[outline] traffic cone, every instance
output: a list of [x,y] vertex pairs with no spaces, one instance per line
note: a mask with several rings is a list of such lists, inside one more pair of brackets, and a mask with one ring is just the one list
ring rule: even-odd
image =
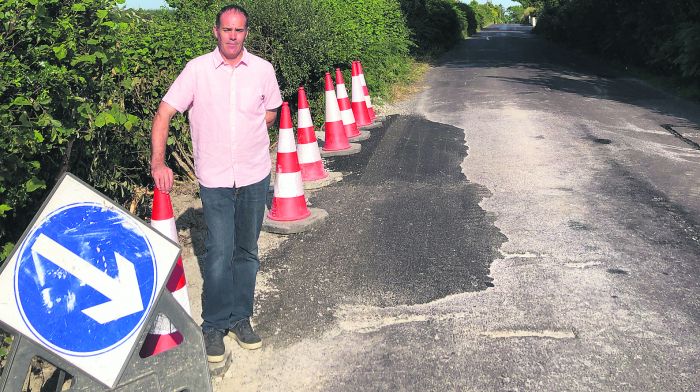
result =
[[372,121],[368,110],[360,76],[358,63],[354,60],[352,63],[352,84],[351,89],[352,93],[351,102],[352,109],[357,126],[361,127],[372,123]]
[[[324,168],[317,141],[307,98],[303,87],[298,88],[298,102],[297,153],[302,175],[302,181],[314,181],[327,178],[329,174]],[[292,128],[291,119],[288,124],[282,124],[282,116],[280,119],[280,128]]]
[[363,90],[363,94],[364,94],[367,107],[371,122],[374,121],[376,117],[376,115],[372,105],[370,96],[368,88],[366,84],[365,76],[364,75],[363,68],[360,61],[357,61],[359,74],[361,83]]
[[326,71],[325,76],[325,121],[324,125],[325,133],[324,143],[323,151],[337,151],[350,149],[350,144],[344,128],[338,103],[330,73]]
[[274,196],[268,218],[277,221],[291,221],[303,219],[311,215],[306,203],[300,165],[298,159],[293,130],[291,124],[291,116],[288,103],[284,102],[282,106],[279,135],[277,146],[277,153],[276,174],[274,184]]
[[335,77],[337,98],[343,124],[347,137],[350,138],[356,137],[361,135],[360,131],[358,128],[353,114],[351,105],[344,82],[343,75],[340,69],[336,67],[336,73]]
[[[143,358],[159,354],[178,346],[183,340],[183,336],[172,324],[166,316],[159,314],[156,319],[153,326],[146,337],[139,354]],[[177,243],[178,237],[170,195],[155,188],[154,193],[151,220],[151,226],[166,237]],[[187,283],[181,256],[177,262],[166,284],[166,288],[171,292],[173,296],[186,312],[191,315],[190,305],[187,290]]]

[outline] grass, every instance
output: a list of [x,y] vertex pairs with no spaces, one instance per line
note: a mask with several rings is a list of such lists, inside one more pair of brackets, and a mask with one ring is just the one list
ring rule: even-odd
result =
[[429,64],[426,62],[412,60],[409,73],[405,79],[400,83],[391,86],[388,98],[388,102],[402,101],[414,94],[424,89],[422,81],[429,68]]

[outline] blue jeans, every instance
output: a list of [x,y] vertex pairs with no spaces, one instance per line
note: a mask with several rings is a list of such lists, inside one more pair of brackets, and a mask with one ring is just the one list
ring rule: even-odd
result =
[[258,249],[257,243],[263,220],[270,180],[269,176],[257,183],[237,188],[208,188],[200,185],[200,192],[207,231],[207,237],[205,244],[207,252],[202,266],[203,286],[202,311],[202,328],[225,330],[237,321],[252,316],[256,276],[259,268]]

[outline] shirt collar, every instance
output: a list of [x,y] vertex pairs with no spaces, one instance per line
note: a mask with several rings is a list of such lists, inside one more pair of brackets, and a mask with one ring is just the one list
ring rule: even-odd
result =
[[[223,57],[220,52],[218,46],[217,46],[212,53],[213,64],[216,69],[221,65],[226,64]],[[243,55],[240,61],[240,65],[241,64],[249,65],[250,54],[244,46],[243,51]]]

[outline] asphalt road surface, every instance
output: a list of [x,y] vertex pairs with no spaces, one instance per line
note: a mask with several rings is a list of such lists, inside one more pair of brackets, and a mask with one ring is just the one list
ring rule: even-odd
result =
[[328,169],[344,172],[344,180],[310,195],[312,205],[328,210],[329,218],[319,229],[293,236],[263,260],[255,323],[264,340],[264,349],[252,353],[235,348],[233,365],[216,390],[299,391],[700,391],[700,117],[700,106],[675,98],[581,55],[540,40],[525,27],[505,25],[489,28],[458,46],[428,72],[424,90],[372,132],[358,155],[328,159]]

